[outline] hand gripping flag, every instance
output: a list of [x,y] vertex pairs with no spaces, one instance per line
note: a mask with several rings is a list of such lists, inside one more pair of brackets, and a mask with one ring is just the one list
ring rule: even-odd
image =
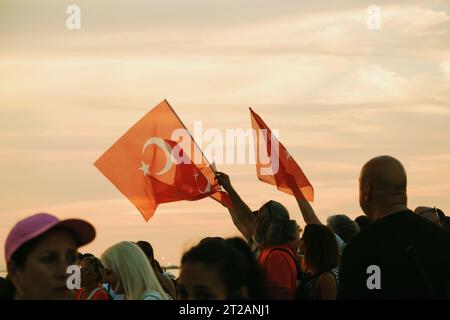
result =
[[291,195],[301,196],[309,201],[313,201],[314,197],[314,191],[312,186],[300,167],[282,144],[278,140],[272,132],[270,128],[265,124],[261,117],[250,108],[252,126],[255,133],[257,158],[256,165],[258,179],[269,184],[277,186],[277,189]]
[[161,203],[184,200],[195,201],[209,196],[227,207],[231,207],[231,202],[227,193],[223,192],[215,179],[215,172],[179,118],[165,99],[135,124],[96,161],[95,165],[136,207],[147,221],[152,217],[157,207]]

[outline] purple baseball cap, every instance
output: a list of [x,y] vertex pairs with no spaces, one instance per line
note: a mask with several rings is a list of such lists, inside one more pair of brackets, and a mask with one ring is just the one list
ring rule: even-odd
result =
[[63,227],[71,232],[75,238],[76,242],[79,247],[91,242],[95,238],[96,232],[94,227],[89,223],[83,220],[73,219],[61,220],[54,216],[46,213],[38,213],[21,220],[13,227],[9,233],[5,243],[5,257],[6,263],[9,263],[12,255],[23,245],[27,242],[45,233],[55,227]]

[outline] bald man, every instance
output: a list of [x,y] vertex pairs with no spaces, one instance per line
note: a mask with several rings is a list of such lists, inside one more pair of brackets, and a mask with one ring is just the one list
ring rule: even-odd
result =
[[402,164],[395,158],[388,156],[381,156],[372,159],[363,166],[359,180],[359,201],[362,209],[372,222],[368,227],[355,236],[345,249],[341,259],[339,299],[448,299],[450,295],[450,235],[431,222],[413,213],[407,206],[407,179],[406,172]]

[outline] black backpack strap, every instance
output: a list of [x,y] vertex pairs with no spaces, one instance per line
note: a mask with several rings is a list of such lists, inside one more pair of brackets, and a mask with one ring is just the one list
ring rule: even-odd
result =
[[412,244],[406,248],[406,252],[415,265],[430,294],[433,296],[431,297],[436,297],[436,295],[432,285],[417,255],[417,251],[414,245]]
[[414,244],[409,244],[399,237],[397,233],[396,233],[391,225],[385,225],[385,230],[390,234],[391,234],[394,239],[400,242],[405,249],[406,253],[412,262],[419,274],[429,293],[432,297],[436,297],[435,291],[431,282],[417,254],[417,250]]

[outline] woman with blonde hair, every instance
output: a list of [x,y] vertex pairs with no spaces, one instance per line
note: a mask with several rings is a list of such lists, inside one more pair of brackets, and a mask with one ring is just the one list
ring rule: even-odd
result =
[[141,249],[134,243],[126,241],[122,241],[109,248],[102,254],[101,259],[105,269],[105,279],[116,293],[120,294],[124,294],[126,300],[166,300],[169,298],[161,286],[147,258]]

